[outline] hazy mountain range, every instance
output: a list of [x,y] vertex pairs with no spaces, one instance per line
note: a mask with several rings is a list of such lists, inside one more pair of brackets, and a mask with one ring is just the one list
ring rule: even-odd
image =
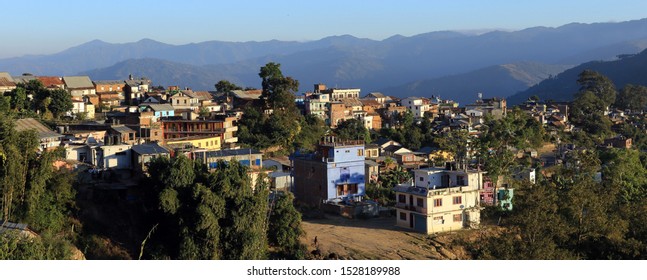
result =
[[481,34],[468,34],[457,32],[432,32],[409,37],[397,35],[381,41],[357,38],[349,35],[331,37],[309,42],[277,41],[255,42],[229,42],[213,41],[183,45],[170,45],[146,39],[134,43],[112,44],[97,40],[68,49],[57,54],[0,59],[0,71],[8,71],[14,75],[28,72],[38,75],[62,75],[87,74],[93,79],[125,79],[129,74],[148,77],[157,85],[177,85],[198,90],[211,90],[217,81],[226,79],[243,86],[260,87],[259,68],[269,61],[280,62],[284,74],[300,80],[302,91],[310,90],[313,83],[324,83],[331,87],[360,87],[365,94],[374,90],[397,96],[429,96],[436,94],[462,102],[473,100],[477,92],[483,92],[485,96],[509,96],[569,67],[593,60],[609,60],[619,54],[636,53],[647,47],[647,19],[617,23],[570,24],[555,28],[537,27],[516,31],[494,31]]
[[647,86],[647,49],[636,55],[628,55],[613,61],[596,61],[585,63],[573,68],[567,70],[554,77],[547,79],[536,85],[524,91],[509,97],[508,104],[518,104],[526,100],[531,96],[536,95],[545,100],[551,99],[557,101],[568,101],[573,99],[574,94],[578,92],[580,87],[576,82],[580,73],[586,70],[593,70],[606,76],[613,81],[618,91],[627,84],[642,85]]

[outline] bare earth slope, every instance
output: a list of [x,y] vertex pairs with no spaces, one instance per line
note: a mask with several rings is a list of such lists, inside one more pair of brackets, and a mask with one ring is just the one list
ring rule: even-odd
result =
[[[325,218],[303,220],[302,225],[306,234],[303,238],[303,242],[308,245],[309,250],[313,251],[318,247],[321,253],[320,257],[326,259],[387,260],[431,260],[466,259],[470,258],[462,247],[453,245],[453,240],[469,235],[473,232],[469,230],[458,233],[446,233],[435,236],[430,236],[413,232],[409,232],[395,226],[395,217],[382,217],[370,219],[349,219],[338,216],[326,215]],[[317,236],[317,247],[315,247],[314,240]]]

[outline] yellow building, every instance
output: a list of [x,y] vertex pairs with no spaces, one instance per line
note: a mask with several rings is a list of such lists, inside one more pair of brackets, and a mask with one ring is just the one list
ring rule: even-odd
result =
[[480,202],[479,193],[482,183],[484,172],[472,170],[449,170],[438,168],[426,168],[414,171],[414,184],[403,184],[395,187],[396,199],[396,214],[397,226],[411,229],[428,234],[457,230],[478,225],[480,221]]
[[167,139],[166,142],[167,145],[191,145],[196,148],[204,149],[209,150],[221,150],[221,136],[211,136],[209,137],[197,137],[183,138]]

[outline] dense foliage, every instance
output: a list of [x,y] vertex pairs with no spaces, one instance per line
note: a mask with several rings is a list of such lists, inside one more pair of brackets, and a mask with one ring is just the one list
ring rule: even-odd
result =
[[152,162],[149,170],[151,191],[147,194],[149,207],[156,209],[152,214],[151,227],[156,227],[144,250],[144,257],[161,259],[265,259],[272,256],[269,252],[268,242],[278,248],[282,257],[302,258],[303,254],[299,241],[301,219],[299,213],[294,210],[291,197],[279,198],[274,201],[270,200],[268,187],[262,175],[257,182],[252,182],[248,174],[248,168],[236,162],[218,162],[219,168],[210,173],[202,166],[183,156],[170,159],[160,157]]
[[11,259],[61,259],[70,257],[72,241],[77,237],[74,227],[75,222],[73,218],[76,209],[75,198],[75,191],[72,185],[74,181],[74,174],[64,169],[57,170],[53,165],[54,161],[61,158],[61,151],[50,151],[38,152],[39,142],[35,131],[15,131],[12,116],[1,114],[0,119],[0,191],[2,211],[0,221],[25,223],[39,235],[35,241],[15,235],[11,236],[7,235],[0,236],[4,244],[0,249],[0,257]]

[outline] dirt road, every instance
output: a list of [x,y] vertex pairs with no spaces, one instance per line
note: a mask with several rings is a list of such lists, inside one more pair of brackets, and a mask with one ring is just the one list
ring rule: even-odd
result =
[[458,234],[448,233],[433,237],[413,232],[408,232],[401,228],[395,227],[395,217],[383,217],[368,219],[349,219],[338,216],[326,215],[325,218],[304,220],[302,224],[306,234],[302,241],[309,246],[310,251],[315,250],[314,238],[317,237],[317,245],[323,258],[355,259],[364,260],[403,260],[446,259],[467,259],[462,249],[451,245],[451,240]]

